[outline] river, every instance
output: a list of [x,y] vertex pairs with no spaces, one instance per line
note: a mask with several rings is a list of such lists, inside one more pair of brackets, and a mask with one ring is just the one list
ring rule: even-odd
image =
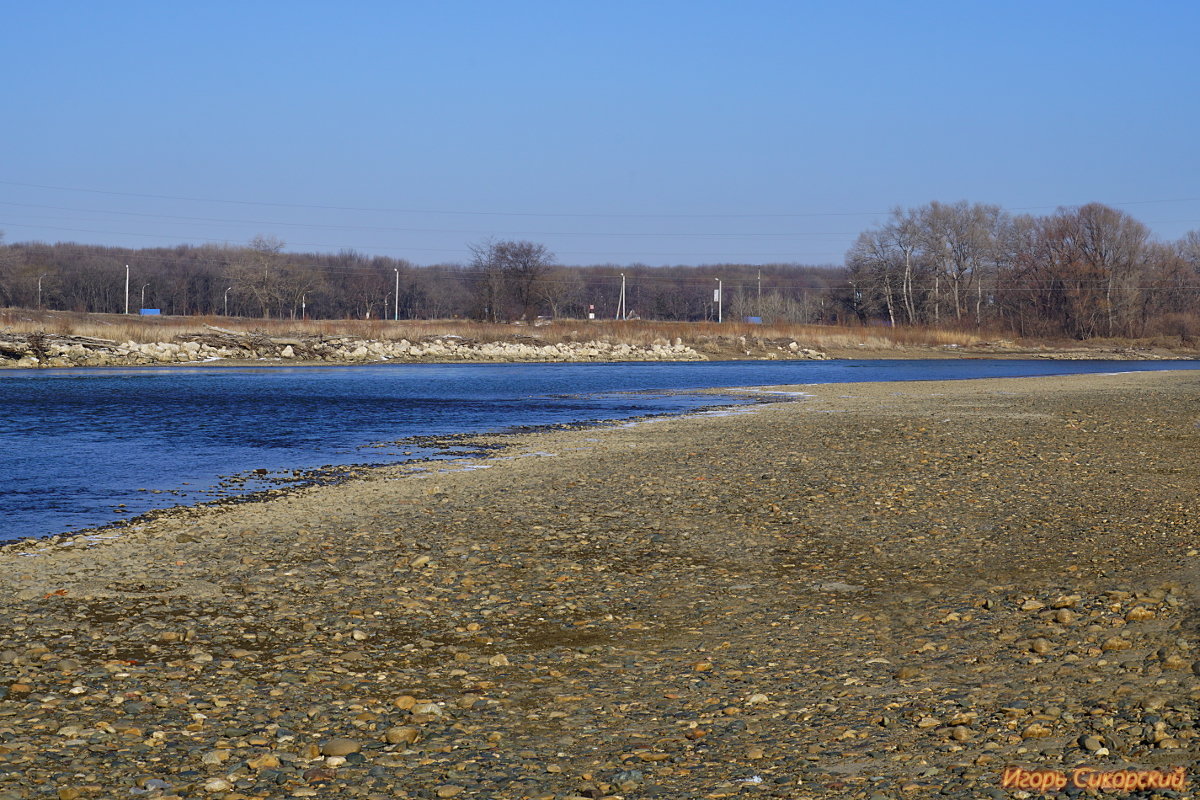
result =
[[687,390],[763,385],[950,379],[1200,368],[1198,361],[1141,362],[1018,360],[848,360],[579,364],[436,364],[293,368],[186,367],[123,369],[9,370],[0,373],[0,541],[41,536],[108,524],[154,509],[221,499],[312,477],[311,469],[328,476],[336,465],[377,464],[449,456],[445,447],[411,438],[678,413],[716,404],[745,403],[745,397],[701,395]]

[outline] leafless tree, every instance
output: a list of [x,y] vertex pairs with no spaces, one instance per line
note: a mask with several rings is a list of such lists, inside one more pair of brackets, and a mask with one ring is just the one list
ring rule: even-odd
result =
[[994,263],[1002,228],[1006,223],[1006,216],[997,205],[969,204],[965,201],[946,205],[936,201],[923,208],[920,215],[924,241],[923,246],[931,263],[935,265],[939,273],[935,278],[935,322],[940,321],[940,281],[945,279],[955,320],[961,322],[968,313],[973,298],[975,308],[974,321],[976,325],[982,324],[983,289],[986,269]]
[[553,266],[554,256],[544,245],[523,241],[489,241],[469,246],[472,256],[471,267],[475,274],[476,301],[484,317],[494,322],[510,318],[531,319],[536,313],[536,308],[542,283]]
[[259,234],[251,240],[248,247],[239,252],[227,273],[228,278],[242,293],[251,297],[259,309],[263,318],[270,318],[274,310],[277,314],[285,303],[279,264],[285,242],[273,236],[266,236]]
[[538,282],[536,292],[537,299],[546,307],[551,317],[557,317],[582,310],[585,285],[578,271],[561,267],[556,267],[551,270]]

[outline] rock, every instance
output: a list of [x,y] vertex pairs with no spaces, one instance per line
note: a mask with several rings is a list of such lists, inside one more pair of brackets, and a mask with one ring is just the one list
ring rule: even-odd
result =
[[443,784],[435,788],[435,793],[438,798],[450,798],[459,795],[464,789],[460,786],[448,784]]
[[203,784],[204,791],[211,793],[232,791],[233,785],[229,780],[219,777],[210,779]]
[[1022,737],[1026,739],[1037,738],[1045,738],[1051,736],[1054,732],[1047,726],[1039,722],[1035,722],[1027,726],[1022,732]]
[[812,584],[812,587],[818,591],[837,593],[855,593],[863,591],[865,587],[840,581],[829,581]]
[[251,768],[256,770],[271,769],[279,767],[281,763],[279,758],[275,755],[271,753],[266,753],[257,757],[247,761],[247,765]]
[[1177,653],[1170,653],[1163,657],[1160,661],[1162,668],[1168,670],[1175,670],[1182,671],[1191,668],[1191,662]]
[[385,740],[390,744],[411,744],[416,742],[420,737],[420,732],[418,728],[411,726],[396,726],[388,729],[385,733]]
[[230,757],[230,750],[226,749],[218,749],[204,753],[201,759],[203,764],[210,765],[218,765],[225,762]]
[[353,739],[337,737],[321,743],[320,748],[320,754],[327,756],[344,756],[353,753],[358,753],[361,749],[361,743]]
[[1109,638],[1104,641],[1101,647],[1102,651],[1122,651],[1132,648],[1132,642],[1122,637],[1115,636]]

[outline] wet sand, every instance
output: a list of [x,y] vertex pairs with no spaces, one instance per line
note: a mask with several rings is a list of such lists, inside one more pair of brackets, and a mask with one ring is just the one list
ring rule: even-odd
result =
[[9,601],[0,636],[0,797],[541,797],[1009,797],[999,784],[1004,767],[1190,769],[1198,753],[1200,540],[1197,536],[1200,377],[1190,372],[797,387],[812,396],[739,414],[666,419],[616,427],[492,438],[499,455],[413,476],[411,467],[385,467],[340,485],[307,489],[266,502],[184,511],[90,546],[79,537],[0,551],[0,590]]

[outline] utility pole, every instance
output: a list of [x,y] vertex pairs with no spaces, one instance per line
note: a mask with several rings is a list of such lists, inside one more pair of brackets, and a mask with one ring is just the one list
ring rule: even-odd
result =
[[720,278],[716,278],[718,286],[714,293],[714,299],[717,303],[718,317],[718,323],[723,323],[722,307],[723,303],[722,290],[722,281]]
[[626,319],[627,312],[626,309],[626,279],[624,273],[620,273],[621,277],[621,286],[616,319],[618,320],[622,320]]
[[124,312],[127,316],[129,313],[129,295],[130,273],[130,269],[128,264],[126,264],[125,285],[124,300],[125,298],[125,308]]
[[302,310],[301,319],[303,322],[306,318],[306,293],[302,293]]
[[145,288],[151,284],[147,283],[142,285],[141,289],[140,302],[140,308],[145,308],[144,296],[145,294]]
[[394,321],[398,321],[398,308],[399,286],[399,272],[398,268],[394,268],[395,276],[395,292],[394,296],[395,300],[394,310]]
[[228,297],[229,291],[234,287],[230,286],[225,290],[224,295],[224,316],[228,317]]
[[762,317],[762,296],[761,273],[761,269],[757,271],[757,316]]

